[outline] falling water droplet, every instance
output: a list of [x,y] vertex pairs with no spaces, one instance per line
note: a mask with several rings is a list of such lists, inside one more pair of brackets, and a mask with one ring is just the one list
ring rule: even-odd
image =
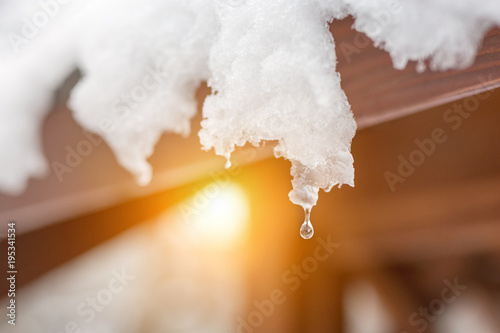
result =
[[313,236],[314,232],[314,229],[310,221],[308,219],[306,222],[305,220],[300,229],[300,235],[301,235],[303,239],[309,239]]
[[227,159],[226,163],[225,164],[225,168],[228,169],[232,166],[232,164],[230,160],[231,159]]
[[314,233],[314,229],[310,221],[310,208],[306,208],[308,209],[305,209],[305,219],[300,229],[300,234],[303,239],[311,239]]

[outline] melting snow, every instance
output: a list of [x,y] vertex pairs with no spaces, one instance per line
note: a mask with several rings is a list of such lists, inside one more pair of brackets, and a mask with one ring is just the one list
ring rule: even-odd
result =
[[101,134],[115,153],[120,164],[133,173],[139,184],[147,184],[151,178],[151,168],[147,161],[163,131],[189,134],[190,121],[196,110],[194,94],[201,81],[207,81],[213,92],[206,100],[203,109],[202,129],[199,134],[202,146],[228,158],[235,148],[248,142],[257,145],[264,141],[276,141],[275,155],[290,160],[293,186],[289,199],[307,209],[315,205],[319,189],[329,190],[333,185],[354,184],[354,172],[350,146],[356,127],[348,101],[340,86],[340,77],[336,70],[336,54],[328,23],[350,14],[355,17],[355,28],[367,34],[377,45],[390,53],[396,68],[403,68],[409,60],[421,61],[430,59],[431,70],[463,68],[471,64],[481,39],[489,28],[500,23],[500,2],[493,0],[478,3],[470,0],[277,0],[273,1],[255,0],[116,0],[30,1],[5,0],[0,3],[0,116],[2,120],[0,134],[0,190],[14,195],[23,191],[30,176],[42,176],[49,168],[41,152],[40,124],[51,106],[53,93],[76,67],[84,75],[72,93],[69,104],[78,122],[86,129]]

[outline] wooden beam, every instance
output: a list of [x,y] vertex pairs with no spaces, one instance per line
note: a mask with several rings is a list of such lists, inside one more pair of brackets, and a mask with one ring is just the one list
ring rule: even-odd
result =
[[363,34],[352,29],[353,21],[351,17],[340,21],[336,19],[331,25],[331,31],[336,43],[336,51],[338,59],[338,69],[342,79],[341,84],[347,95],[358,124],[361,128],[378,124],[463,98],[488,89],[492,89],[500,86],[500,29],[496,28],[491,30],[486,36],[478,52],[476,60],[472,66],[463,70],[451,70],[443,72],[431,72],[417,73],[415,69],[415,63],[409,63],[405,70],[394,70],[389,54],[373,46],[372,42]]

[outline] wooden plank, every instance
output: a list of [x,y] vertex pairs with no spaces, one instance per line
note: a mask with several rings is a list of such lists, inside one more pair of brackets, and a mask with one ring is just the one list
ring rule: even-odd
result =
[[485,90],[500,87],[500,29],[494,28],[486,35],[473,66],[463,70],[451,70],[443,72],[431,72],[417,73],[415,69],[415,63],[410,63],[405,70],[394,70],[389,54],[373,46],[372,42],[363,34],[351,29],[353,21],[350,17],[340,21],[336,20],[331,25],[331,31],[335,41],[338,60],[338,69],[342,79],[341,85],[345,91],[359,126],[362,128],[391,120],[462,98]]
[[[500,219],[488,221],[469,221],[469,224],[461,224],[454,226],[442,226],[420,230],[409,230],[405,232],[392,232],[380,235],[372,235],[343,241],[346,256],[341,258],[345,270],[358,270],[385,267],[396,264],[405,264],[409,265],[421,262],[462,258],[474,255],[498,252],[500,248],[497,235],[500,234]],[[367,257],[366,253],[376,252],[377,255],[372,254]],[[364,251],[358,251],[361,247]]]

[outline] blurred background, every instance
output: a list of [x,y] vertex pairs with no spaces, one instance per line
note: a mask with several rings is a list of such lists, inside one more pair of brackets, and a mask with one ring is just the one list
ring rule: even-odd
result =
[[[32,180],[26,192],[17,198],[0,194],[1,237],[5,236],[8,221],[17,221],[17,326],[0,323],[0,332],[246,332],[339,332],[362,333],[463,332],[500,333],[500,111],[500,29],[489,32],[473,66],[462,71],[416,73],[413,64],[403,71],[395,71],[388,55],[374,48],[363,35],[351,30],[351,19],[332,23],[343,86],[360,128],[352,144],[357,185],[322,193],[310,216],[316,233],[308,242],[298,236],[304,212],[289,202],[287,194],[291,189],[288,161],[271,158],[272,143],[262,147],[244,147],[234,155],[232,168],[224,169],[224,160],[200,149],[197,135],[201,115],[193,120],[192,135],[187,139],[165,134],[150,161],[155,171],[152,183],[145,188],[135,185],[131,176],[117,164],[109,148],[97,137],[85,132],[76,124],[65,105],[67,93],[79,77],[77,70],[55,96],[54,109],[44,122],[43,147],[49,162],[65,162],[69,151],[90,143],[91,151],[59,178],[53,168],[45,179]],[[7,272],[6,240],[0,241],[2,271]],[[3,278],[0,291],[2,308],[6,308],[8,285]],[[209,88],[201,86],[197,94],[198,102],[204,100]]]

